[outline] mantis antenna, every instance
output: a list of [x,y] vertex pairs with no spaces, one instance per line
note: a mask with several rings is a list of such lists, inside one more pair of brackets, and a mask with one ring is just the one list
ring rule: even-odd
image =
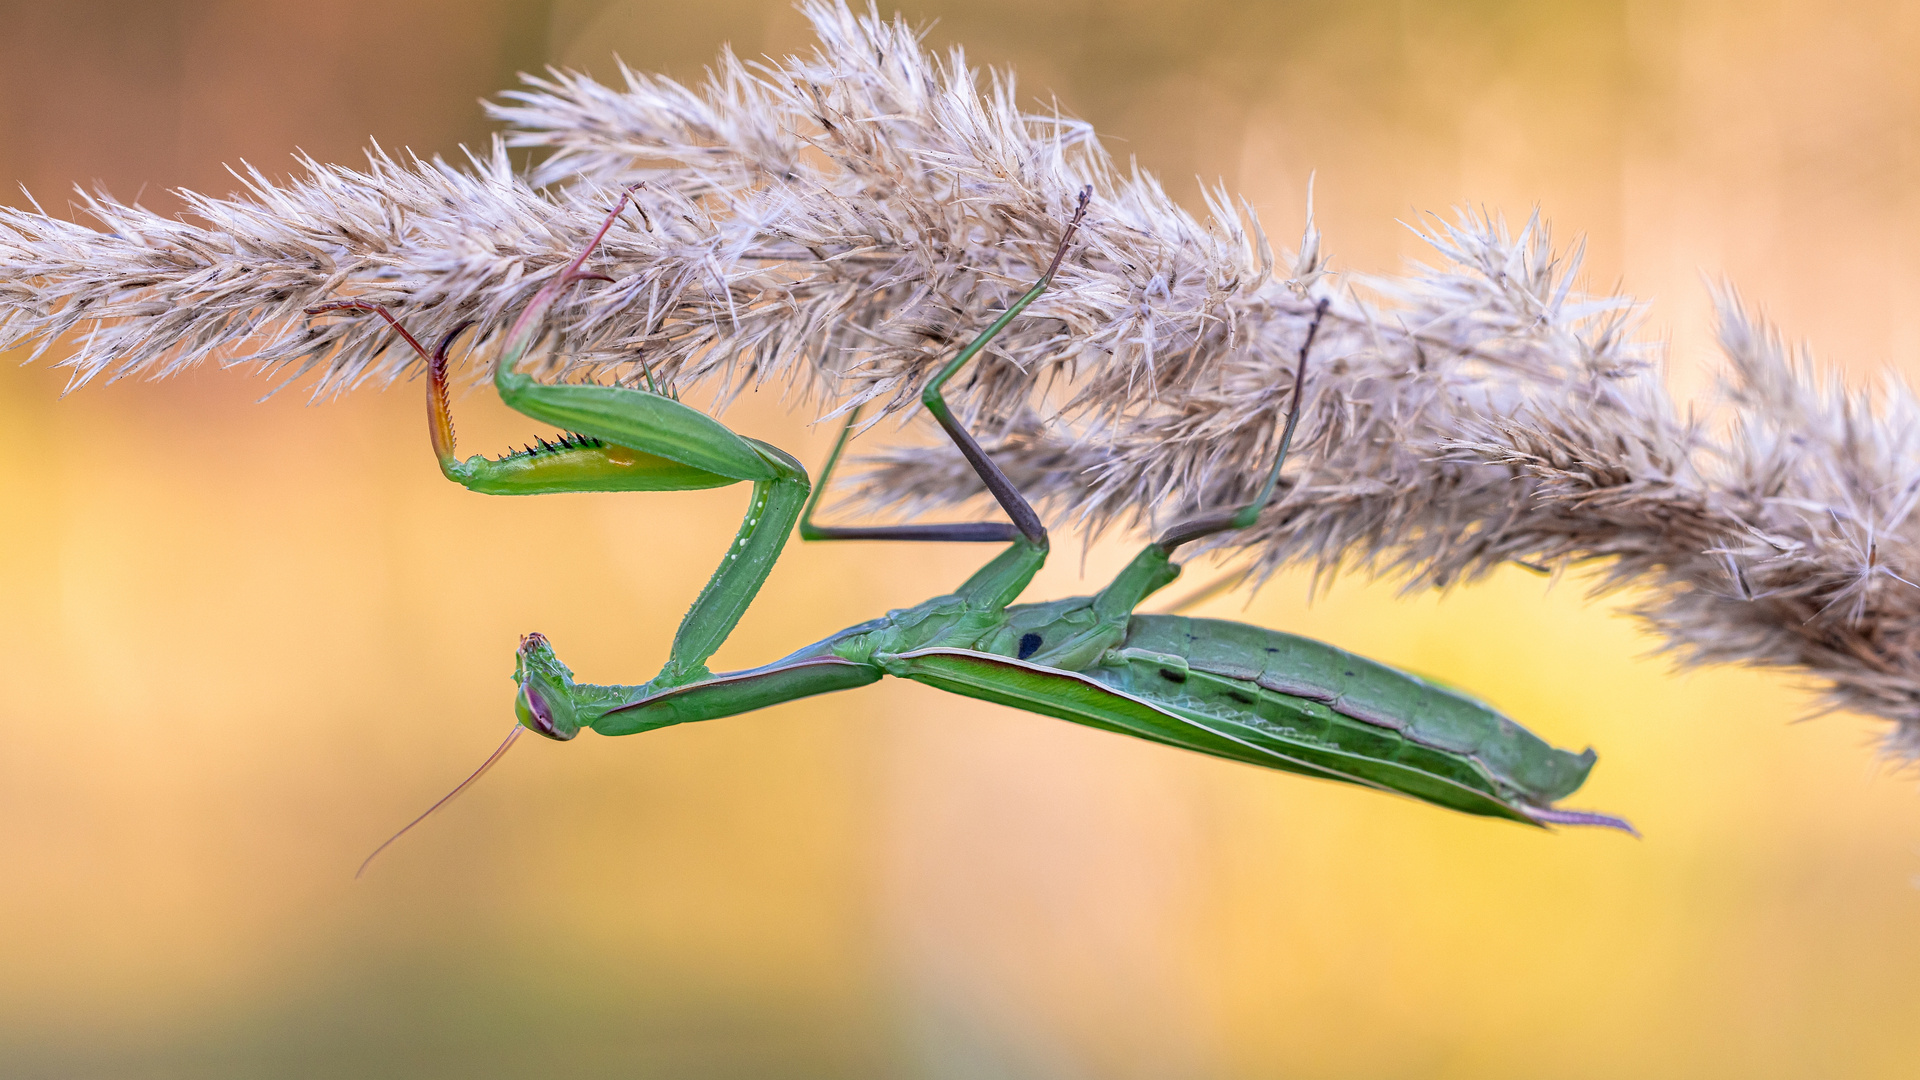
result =
[[413,828],[461,794],[477,781],[502,758],[525,728],[517,720],[512,729],[495,751],[471,774],[457,786],[384,842],[367,856],[354,875],[356,880],[362,876],[369,865],[385,850]]

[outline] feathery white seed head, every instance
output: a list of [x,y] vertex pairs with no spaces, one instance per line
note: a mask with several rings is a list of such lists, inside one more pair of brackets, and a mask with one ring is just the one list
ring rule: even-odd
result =
[[[482,341],[500,331],[595,232],[620,187],[640,185],[589,266],[612,281],[576,284],[550,314],[542,377],[612,380],[669,391],[704,381],[730,392],[776,380],[834,413],[860,403],[911,416],[925,378],[1041,273],[1082,186],[1093,185],[1095,202],[1052,287],[950,386],[956,405],[1016,483],[1048,511],[1090,529],[1158,526],[1248,499],[1270,465],[1314,302],[1332,301],[1308,367],[1304,419],[1280,497],[1254,527],[1208,541],[1243,556],[1254,583],[1289,562],[1399,574],[1412,586],[1455,584],[1510,560],[1553,569],[1598,560],[1601,588],[1644,586],[1633,609],[1683,662],[1742,662],[1801,669],[1821,681],[1828,704],[1893,720],[1887,752],[1911,761],[1920,751],[1920,567],[1913,513],[1920,500],[1920,404],[1895,380],[1875,398],[1844,388],[1720,296],[1727,376],[1718,414],[1681,417],[1666,397],[1630,298],[1578,292],[1579,247],[1559,256],[1538,219],[1517,231],[1473,212],[1428,225],[1434,265],[1336,287],[1311,216],[1298,255],[1277,259],[1252,209],[1208,190],[1204,217],[1178,207],[1152,176],[1117,171],[1084,123],[1019,109],[1012,78],[928,55],[907,25],[818,0],[805,6],[822,40],[814,55],[748,66],[726,52],[700,87],[628,71],[617,88],[566,71],[532,79],[491,110],[511,132],[463,167],[372,152],[360,171],[303,159],[304,176],[279,185],[246,168],[232,198],[183,193],[195,222],[165,219],[102,195],[84,196],[99,229],[0,208],[0,349],[73,337],[73,380],[165,375],[204,360],[256,366],[324,394],[404,377],[418,361],[375,319],[304,316],[304,308],[348,296],[388,303],[422,341],[474,320]],[[856,495],[867,505],[912,515],[975,497],[980,486],[955,452],[931,440],[869,458]],[[552,152],[529,178],[510,168],[504,145]]]

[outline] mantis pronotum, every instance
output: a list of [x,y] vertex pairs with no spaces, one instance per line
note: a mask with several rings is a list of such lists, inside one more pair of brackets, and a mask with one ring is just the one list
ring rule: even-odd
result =
[[[1086,188],[1040,280],[935,375],[921,392],[923,405],[957,445],[1011,521],[854,527],[820,526],[811,521],[819,497],[798,460],[771,445],[740,436],[703,413],[659,393],[617,386],[541,384],[516,370],[561,290],[591,275],[581,269],[626,202],[625,195],[586,248],[531,301],[507,333],[493,383],[506,405],[564,430],[559,440],[500,458],[455,458],[445,359],[458,327],[429,352],[383,307],[352,299],[320,305],[308,313],[363,309],[383,316],[430,364],[430,440],[446,477],[486,494],[683,490],[752,482],[753,498],[732,546],[680,624],[668,660],[655,678],[636,686],[579,684],[538,632],[522,638],[515,672],[517,725],[488,762],[427,813],[465,789],[501,756],[523,728],[566,741],[585,729],[616,736],[743,713],[785,701],[869,684],[887,676],[1237,761],[1394,792],[1452,809],[1533,824],[1597,825],[1633,831],[1621,818],[1552,806],[1581,786],[1596,757],[1557,749],[1483,704],[1391,668],[1309,639],[1230,621],[1134,613],[1144,599],[1179,576],[1174,550],[1211,534],[1248,527],[1273,497],[1300,412],[1301,387],[1323,303],[1303,340],[1286,425],[1265,483],[1246,505],[1174,524],[1096,595],[1020,605],[1015,602],[1048,557],[1048,536],[1037,514],[948,408],[941,388],[1049,286],[1088,205]],[[705,666],[754,599],[796,524],[805,540],[998,541],[1009,546],[953,592],[842,631],[762,667],[716,675]],[[819,480],[823,491],[859,414],[851,414]]]

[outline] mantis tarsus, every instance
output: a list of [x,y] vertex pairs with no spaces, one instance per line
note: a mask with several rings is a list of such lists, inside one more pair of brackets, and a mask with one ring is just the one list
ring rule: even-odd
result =
[[[741,713],[806,696],[863,686],[890,674],[965,695],[1237,761],[1399,793],[1447,808],[1531,824],[1598,825],[1633,831],[1621,818],[1552,806],[1581,786],[1596,756],[1558,750],[1480,702],[1309,638],[1222,620],[1134,613],[1140,602],[1180,574],[1172,553],[1183,544],[1251,524],[1273,497],[1298,419],[1307,362],[1325,303],[1316,308],[1302,343],[1290,406],[1274,462],[1250,503],[1172,525],[1096,595],[1038,603],[1014,603],[1046,560],[1049,537],[1039,517],[948,408],[942,387],[1050,285],[1089,203],[1084,189],[1049,266],[1036,283],[940,370],[922,390],[921,402],[963,453],[1011,521],[847,527],[817,525],[811,520],[819,497],[800,462],[774,446],[738,435],[714,419],[660,393],[618,386],[540,383],[517,370],[562,289],[589,277],[582,266],[627,203],[624,196],[584,251],[540,290],[507,332],[492,381],[506,405],[565,431],[557,440],[497,459],[455,457],[445,358],[462,325],[428,351],[383,306],[345,299],[309,311],[371,310],[387,320],[429,363],[429,435],[444,475],[486,494],[697,489],[752,482],[751,505],[730,549],[680,625],[664,667],[639,686],[579,684],[538,632],[521,639],[515,672],[517,725],[488,762],[432,809],[460,793],[500,757],[524,727],[556,740],[571,740],[584,728],[620,736]],[[998,541],[1009,546],[953,592],[842,631],[759,668],[715,674],[705,666],[749,606],[796,525],[805,540]],[[851,413],[819,479],[823,491],[858,418]]]

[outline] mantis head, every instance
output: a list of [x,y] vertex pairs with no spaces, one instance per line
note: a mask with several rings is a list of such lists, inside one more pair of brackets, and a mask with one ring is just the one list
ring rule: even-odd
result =
[[582,726],[574,709],[571,672],[557,657],[542,633],[534,632],[522,637],[518,650],[515,677],[519,690],[515,702],[516,714],[521,725],[537,733],[557,741],[570,740],[578,734]]

